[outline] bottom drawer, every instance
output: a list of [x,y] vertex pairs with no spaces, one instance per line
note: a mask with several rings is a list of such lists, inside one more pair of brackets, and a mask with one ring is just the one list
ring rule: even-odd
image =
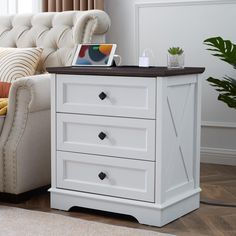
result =
[[67,189],[99,194],[120,197],[139,200],[151,202],[154,202],[154,173],[155,163],[151,162],[135,160],[107,157],[95,155],[81,154],[57,151],[57,187]]

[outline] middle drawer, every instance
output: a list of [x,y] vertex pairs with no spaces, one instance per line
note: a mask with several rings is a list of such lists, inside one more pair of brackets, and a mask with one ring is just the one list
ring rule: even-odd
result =
[[128,158],[155,161],[155,120],[132,119],[128,118],[103,117],[99,116],[78,115],[57,113],[57,149],[63,151],[71,151],[75,152],[96,154],[123,157]]

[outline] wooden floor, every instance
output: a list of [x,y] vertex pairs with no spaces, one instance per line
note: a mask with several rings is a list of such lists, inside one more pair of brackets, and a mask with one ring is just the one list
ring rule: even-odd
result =
[[[201,204],[201,208],[161,228],[140,225],[134,218],[122,215],[98,211],[79,208],[72,209],[70,212],[66,212],[50,209],[50,198],[48,192],[40,195],[36,196],[25,202],[20,204],[6,204],[12,206],[48,212],[53,212],[59,214],[68,215],[73,217],[77,217],[82,219],[110,224],[143,229],[173,234],[181,236],[202,236],[206,235],[213,236],[236,236],[236,207],[223,207]],[[236,204],[236,167],[208,164],[201,164],[201,189],[202,187],[201,200],[208,201],[225,202],[231,204]]]

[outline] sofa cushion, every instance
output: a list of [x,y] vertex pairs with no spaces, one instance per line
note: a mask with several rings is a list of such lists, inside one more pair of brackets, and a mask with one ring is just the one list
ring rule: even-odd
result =
[[40,48],[0,48],[0,81],[5,82],[11,83],[17,79],[22,77],[34,75],[40,59],[43,50]]

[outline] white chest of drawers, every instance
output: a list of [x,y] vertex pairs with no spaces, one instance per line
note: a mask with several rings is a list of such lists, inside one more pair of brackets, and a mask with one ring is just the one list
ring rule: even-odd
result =
[[52,111],[51,115],[52,123],[52,170],[51,207],[56,209],[67,210],[74,206],[78,206],[126,214],[134,216],[140,223],[157,226],[161,226],[199,207],[199,172],[200,106],[200,83],[197,74],[204,72],[204,68],[186,68],[182,70],[168,70],[164,68],[96,68],[51,68],[47,70],[53,74],[52,79]]

